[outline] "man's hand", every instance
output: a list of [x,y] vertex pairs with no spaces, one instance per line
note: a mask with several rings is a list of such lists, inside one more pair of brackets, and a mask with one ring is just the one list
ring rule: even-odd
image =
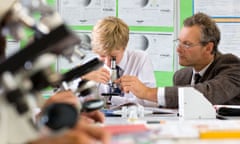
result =
[[127,75],[123,76],[119,79],[117,81],[121,86],[124,92],[128,93],[131,92],[135,95],[140,98],[145,98],[146,96],[146,92],[147,94],[148,87],[146,87],[136,76],[132,76]]
[[157,102],[157,88],[152,88],[145,86],[136,76],[132,76],[126,75],[118,79],[116,82],[121,85],[123,91],[127,93],[131,92],[136,96],[141,99],[144,99],[152,101]]

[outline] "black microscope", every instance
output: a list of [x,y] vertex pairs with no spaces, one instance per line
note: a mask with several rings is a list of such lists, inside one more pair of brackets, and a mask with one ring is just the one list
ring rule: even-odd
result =
[[111,77],[108,84],[108,91],[109,92],[100,94],[105,97],[106,103],[107,105],[111,104],[111,100],[112,96],[123,96],[123,92],[122,92],[119,84],[115,83],[115,79],[116,81],[119,77],[120,79],[120,69],[116,64],[116,57],[111,57]]

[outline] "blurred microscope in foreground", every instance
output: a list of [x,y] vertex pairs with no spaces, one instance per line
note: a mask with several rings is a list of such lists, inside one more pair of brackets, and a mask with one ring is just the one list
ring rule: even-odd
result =
[[[17,40],[21,40],[25,37],[24,32],[25,28],[32,30],[34,34],[32,40],[21,50],[0,63],[0,85],[1,89],[0,104],[0,130],[1,144],[10,143],[25,143],[30,140],[34,139],[39,136],[40,128],[32,121],[33,109],[42,102],[42,98],[40,91],[48,86],[55,87],[65,84],[66,85],[70,81],[100,67],[102,64],[98,59],[94,59],[88,63],[74,69],[65,74],[56,73],[52,66],[56,62],[57,56],[61,55],[70,61],[73,56],[79,57],[80,59],[85,55],[75,46],[80,44],[81,40],[68,29],[57,12],[47,5],[44,0],[0,0],[0,26],[2,35],[9,35]],[[64,118],[65,117],[77,117],[78,112],[83,110],[76,110],[62,105],[54,105],[56,106],[45,111],[45,122],[49,124],[48,121],[52,112],[66,112]],[[56,130],[70,128],[74,125],[75,120],[69,122],[63,121],[63,127],[60,123]],[[33,18],[34,13],[37,13],[41,15],[41,19],[38,21]],[[84,84],[84,89],[76,89],[80,91],[93,88]],[[84,107],[90,108],[93,105],[94,101],[93,102]],[[65,114],[61,113],[59,117],[60,118]],[[98,100],[96,104],[100,104]],[[69,110],[73,113],[67,112]],[[74,114],[70,116],[67,114]]]

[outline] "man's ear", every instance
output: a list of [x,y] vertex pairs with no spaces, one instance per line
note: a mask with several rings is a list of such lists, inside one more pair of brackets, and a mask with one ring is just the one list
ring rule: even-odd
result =
[[212,42],[208,42],[208,44],[206,46],[206,51],[211,54],[213,53],[214,45],[214,43]]

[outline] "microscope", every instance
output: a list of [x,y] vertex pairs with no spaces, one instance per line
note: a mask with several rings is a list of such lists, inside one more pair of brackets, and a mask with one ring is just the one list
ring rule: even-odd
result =
[[107,104],[111,104],[111,100],[112,96],[123,96],[123,94],[121,90],[120,85],[119,86],[116,82],[115,84],[115,80],[116,80],[120,77],[119,73],[120,75],[120,69],[116,64],[116,57],[111,57],[111,78],[108,84],[108,91],[109,92],[100,94],[105,97],[105,103]]
[[[4,35],[9,35],[18,40],[24,39],[24,29],[27,28],[34,32],[34,39],[27,44],[24,48],[0,63],[0,85],[1,89],[0,104],[0,144],[15,143],[26,143],[40,136],[41,127],[39,127],[34,123],[32,118],[34,110],[43,99],[39,91],[49,86],[55,87],[60,85],[64,82],[68,82],[90,71],[98,68],[102,63],[98,60],[94,60],[81,67],[74,69],[63,75],[53,70],[52,66],[56,61],[59,55],[63,56],[71,61],[70,58],[74,55],[78,55],[79,59],[85,55],[78,51],[75,46],[80,44],[81,40],[69,30],[57,12],[47,5],[44,0],[0,0],[1,4],[0,9],[0,26],[2,30],[1,33]],[[50,107],[43,111],[45,114],[43,118],[44,124],[55,130],[60,130],[70,128],[74,126],[78,118],[78,110],[65,104],[58,104]],[[31,16],[35,13],[40,13],[42,17],[38,22]],[[50,116],[52,113],[59,114],[58,120]],[[62,123],[53,123],[57,120],[64,122]],[[67,116],[68,119],[61,120],[60,118],[66,118]],[[88,107],[91,108],[92,104]]]
[[103,62],[98,59],[99,58],[95,58],[91,60],[83,65],[76,67],[71,70],[63,75],[63,77],[57,91],[67,90],[71,90],[76,96],[78,96],[82,104],[81,111],[88,112],[96,110],[102,108],[104,105],[104,101],[102,101],[97,92],[96,82],[87,80],[81,80],[78,84],[77,88],[71,88],[71,86],[69,86],[72,81],[86,74],[103,66]]

